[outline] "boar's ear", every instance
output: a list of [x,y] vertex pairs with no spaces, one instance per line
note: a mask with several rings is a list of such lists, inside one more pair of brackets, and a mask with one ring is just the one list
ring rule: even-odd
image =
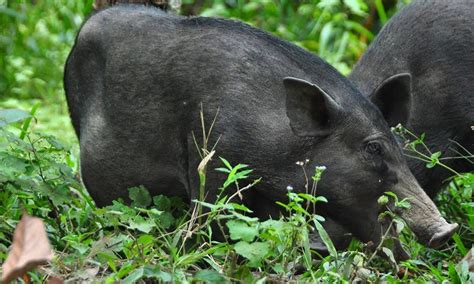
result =
[[330,121],[334,120],[335,116],[339,113],[341,107],[323,90],[319,87],[304,80],[290,77],[286,77],[283,81],[287,93],[286,100],[286,109],[287,115],[290,121],[290,126],[295,134],[302,137],[309,136],[322,136],[329,135],[331,130]]
[[393,76],[385,80],[376,90],[376,91],[369,96],[370,100],[380,109],[387,122],[391,127],[401,123],[402,125],[406,125],[410,115],[412,99],[411,86],[412,82],[411,75],[407,73],[401,73]]

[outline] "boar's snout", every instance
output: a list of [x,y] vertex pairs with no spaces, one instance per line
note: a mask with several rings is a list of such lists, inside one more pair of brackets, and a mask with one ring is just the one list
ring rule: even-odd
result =
[[428,246],[432,248],[436,248],[440,246],[449,240],[458,228],[458,224],[457,223],[451,224],[447,223],[443,225],[442,225],[438,230],[431,238],[428,243]]
[[411,208],[403,210],[402,209],[401,216],[417,237],[420,243],[433,248],[438,247],[449,240],[459,226],[456,223],[452,224],[448,223],[441,215],[435,204],[432,201],[419,185],[415,178],[410,173],[405,175],[405,182],[402,182],[397,185],[395,190],[399,197],[409,198],[411,202]]

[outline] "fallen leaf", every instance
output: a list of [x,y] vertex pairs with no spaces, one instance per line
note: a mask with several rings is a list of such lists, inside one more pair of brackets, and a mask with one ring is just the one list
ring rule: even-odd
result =
[[53,255],[46,233],[44,225],[41,219],[30,216],[25,213],[15,229],[12,246],[7,258],[2,268],[3,268],[2,283],[9,283],[19,277],[23,276],[29,271],[38,266],[46,263],[52,259]]
[[52,276],[48,278],[46,282],[46,284],[62,284],[65,282],[62,279],[55,277]]

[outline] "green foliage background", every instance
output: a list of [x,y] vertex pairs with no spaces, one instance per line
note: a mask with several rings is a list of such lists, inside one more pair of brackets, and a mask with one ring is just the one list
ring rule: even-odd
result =
[[[92,0],[80,1],[56,0],[29,1],[23,0],[0,0],[0,107],[29,109],[37,102],[42,103],[36,115],[40,123],[35,126],[38,130],[48,132],[73,145],[76,141],[68,118],[62,83],[62,76],[64,64],[78,30],[83,20],[92,8]],[[377,10],[376,7],[383,7],[381,0],[368,1],[356,0],[309,0],[304,1],[274,0],[210,0],[200,1],[184,0],[181,8],[174,12],[185,14],[193,13],[208,16],[215,16],[239,19],[270,32],[304,47],[325,59],[344,74],[348,74],[352,65],[363,52],[368,43],[385,19],[404,5],[407,0],[388,1],[391,7],[387,12],[382,8]],[[371,14],[377,19],[370,29],[366,29],[364,25]]]
[[[382,279],[390,283],[412,279],[417,282],[432,281],[462,283],[471,277],[464,266],[456,270],[456,264],[473,244],[474,210],[472,195],[474,176],[469,174],[451,184],[439,198],[438,203],[443,213],[462,225],[451,244],[439,250],[428,249],[418,245],[410,234],[401,236],[413,258],[402,265],[410,274],[399,275],[398,265],[379,259],[368,266],[363,245],[354,241],[349,251],[339,255],[335,251],[317,264],[312,264],[306,247],[308,226],[300,204],[306,197],[292,195],[286,208],[298,213],[288,219],[263,222],[244,216],[245,208],[236,207],[225,200],[220,204],[210,205],[217,213],[225,207],[232,221],[227,223],[232,240],[239,241],[235,247],[223,244],[190,250],[176,250],[177,242],[184,241],[176,231],[165,233],[171,228],[178,228],[186,223],[180,208],[172,209],[171,204],[180,204],[162,197],[151,198],[143,188],[131,188],[130,197],[134,202],[130,208],[118,202],[106,209],[96,208],[75,175],[77,170],[77,141],[69,119],[62,85],[63,67],[80,25],[92,7],[92,0],[80,1],[58,0],[0,0],[0,109],[11,108],[29,111],[37,108],[34,121],[14,124],[8,131],[0,127],[0,263],[5,260],[7,248],[10,244],[13,230],[24,209],[45,220],[51,241],[59,255],[54,264],[52,273],[66,275],[70,279],[88,279],[88,268],[103,267],[105,275],[93,275],[109,283],[120,280],[127,284],[146,277],[168,281],[193,281],[226,282],[233,277],[251,282],[271,280],[270,275],[286,278],[293,262],[318,269],[302,275],[306,281],[317,278],[344,283],[351,279],[366,277],[373,281]],[[184,0],[176,12],[186,15],[193,14],[239,19],[301,46],[322,57],[344,74],[348,74],[356,61],[385,22],[409,0],[214,0]],[[30,274],[34,281],[44,280],[44,274]],[[246,167],[226,165],[230,171]],[[213,268],[198,272],[197,268],[202,266]],[[259,274],[253,273],[255,266],[260,266]],[[250,261],[244,263],[235,253]]]

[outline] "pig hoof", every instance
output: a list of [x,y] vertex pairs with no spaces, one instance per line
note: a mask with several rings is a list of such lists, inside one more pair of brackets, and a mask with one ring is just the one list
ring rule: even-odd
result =
[[441,229],[440,232],[436,233],[431,239],[429,242],[429,247],[434,248],[441,246],[443,244],[448,241],[455,232],[459,226],[458,226],[457,222],[453,224],[449,224]]

